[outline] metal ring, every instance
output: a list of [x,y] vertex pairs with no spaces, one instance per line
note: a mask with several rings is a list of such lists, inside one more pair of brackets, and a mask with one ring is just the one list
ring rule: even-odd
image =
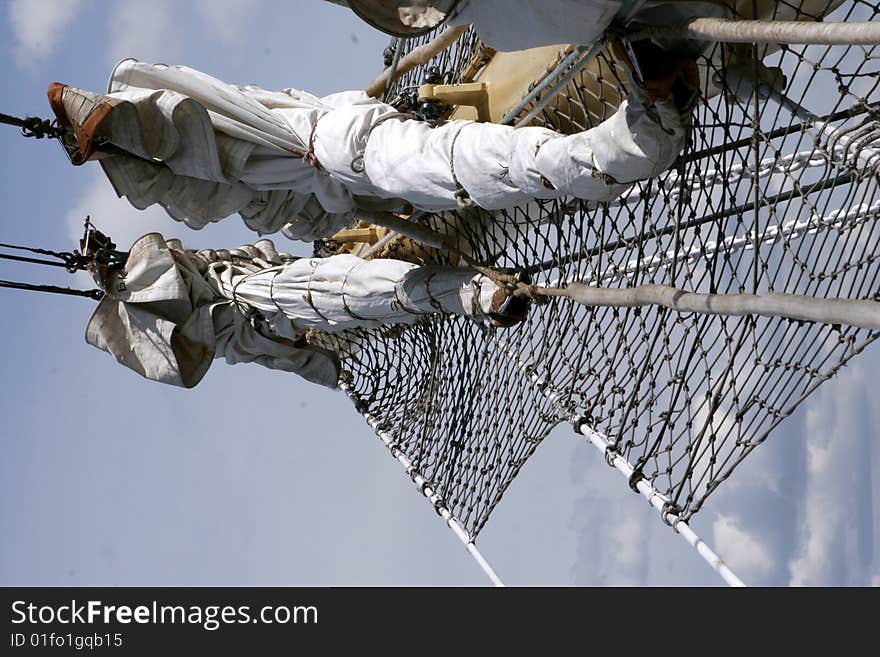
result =
[[680,518],[681,510],[679,506],[670,501],[666,501],[662,507],[661,516],[662,521],[668,526],[674,528],[673,523],[668,518],[668,514],[673,514]]
[[639,495],[640,492],[637,486],[639,482],[646,478],[643,472],[640,468],[635,468],[632,473],[628,479],[628,484],[631,490]]

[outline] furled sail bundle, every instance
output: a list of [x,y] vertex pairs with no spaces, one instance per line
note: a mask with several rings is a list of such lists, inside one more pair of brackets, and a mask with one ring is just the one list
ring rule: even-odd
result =
[[466,202],[487,209],[506,208],[532,200],[570,196],[602,202],[620,194],[635,181],[658,174],[672,163],[683,143],[688,110],[678,107],[670,92],[682,63],[670,61],[660,90],[633,88],[631,103],[624,102],[608,121],[593,129],[566,137],[544,127],[522,130],[464,120],[432,124],[417,120],[359,92],[341,93],[321,99],[293,89],[273,93],[256,87],[236,87],[189,68],[151,65],[126,59],[112,71],[108,94],[97,94],[58,84],[51,86],[50,100],[61,125],[73,127],[75,164],[96,157],[118,193],[140,209],[156,204],[194,229],[238,212],[250,228],[264,234],[281,230],[289,238],[309,240],[329,236],[352,222],[356,209],[401,209],[408,204],[429,211],[456,209]]
[[349,254],[324,258],[296,258],[278,253],[269,239],[231,250],[185,250],[178,240],[166,240],[155,232],[138,239],[118,267],[101,270],[99,277],[104,294],[86,329],[86,341],[114,356],[121,364],[151,380],[189,388],[199,383],[215,358],[224,358],[230,364],[255,362],[269,368],[293,372],[314,383],[335,388],[340,378],[339,354],[325,347],[329,340],[319,335],[413,323],[437,313],[460,315],[475,321],[518,319],[494,281],[468,268],[424,267],[393,259],[366,260]]

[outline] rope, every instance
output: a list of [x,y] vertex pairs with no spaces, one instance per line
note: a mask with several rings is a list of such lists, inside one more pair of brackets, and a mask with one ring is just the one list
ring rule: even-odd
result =
[[[639,466],[644,479],[666,498],[677,502],[681,528],[735,472],[744,459],[848,362],[880,338],[880,331],[849,325],[846,317],[801,321],[775,313],[747,316],[708,314],[680,305],[588,305],[539,294],[527,320],[510,330],[461,319],[432,315],[416,326],[378,328],[332,336],[361,413],[369,413],[394,445],[431,483],[470,537],[477,537],[535,450],[560,422],[561,410],[590,416],[588,424],[607,438],[617,456]],[[759,48],[757,52],[789,79],[784,109],[770,99],[739,98],[730,88],[728,70],[736,49],[710,42],[699,62],[706,93],[694,112],[687,146],[673,171],[636,185],[614,203],[590,204],[564,199],[538,202],[492,213],[475,208],[406,221],[399,227],[417,241],[465,251],[473,262],[490,264],[495,271],[527,270],[538,287],[566,289],[567,281],[602,285],[588,293],[666,285],[670,300],[714,305],[747,292],[751,303],[764,303],[780,293],[817,307],[850,300],[873,312],[880,287],[880,182],[871,171],[880,123],[880,46]],[[567,135],[607,120],[627,90],[626,73],[604,50],[549,101],[532,123]],[[451,83],[461,82],[479,53],[470,34],[420,67],[397,75],[394,90],[417,88],[428,68],[438,68]],[[828,20],[855,23],[876,20],[880,0],[842,4]],[[414,220],[454,239],[415,235]],[[536,95],[542,96],[578,59],[574,59]],[[805,26],[824,18],[800,7]],[[790,114],[795,104],[808,110],[807,121]],[[777,18],[791,17],[796,10],[780,4]],[[410,50],[431,38],[406,40]],[[496,346],[502,333],[508,349]],[[747,66],[742,80],[754,78]]]
[[580,418],[576,418],[573,423],[575,431],[584,436],[605,458],[607,463],[619,471],[627,480],[631,489],[645,498],[661,515],[662,520],[671,527],[689,543],[712,569],[731,587],[745,587],[744,583],[730,568],[690,527],[687,522],[680,517],[680,511],[647,480],[639,467],[635,467],[613,450],[608,437],[596,432]]
[[9,125],[20,128],[23,136],[37,139],[50,138],[59,138],[65,134],[66,130],[53,124],[50,120],[37,117],[28,117],[23,119],[2,113],[0,113],[0,123]]
[[382,102],[387,102],[392,87],[397,77],[397,71],[403,50],[403,38],[394,38],[392,41],[392,47],[394,51],[391,64],[389,68],[387,78],[381,99]]
[[[4,260],[64,268],[71,274],[81,271],[90,271],[97,265],[112,268],[122,267],[128,254],[115,251],[115,243],[95,229],[87,216],[85,223],[86,231],[84,254],[77,252],[61,252],[42,248],[4,243],[0,243],[1,248],[48,256],[58,259],[62,262],[37,258],[0,253],[0,260]],[[30,291],[36,291],[63,295],[84,297],[100,300],[105,293],[100,289],[82,290],[51,285],[35,284],[10,281],[0,281],[0,287]]]
[[1,243],[0,244],[0,248],[4,248],[24,251],[37,254],[48,255],[64,260],[68,260],[73,254],[69,252],[59,252],[46,249]]
[[0,259],[44,265],[49,266],[68,268],[68,264],[64,262],[58,262],[21,256],[17,256],[6,254],[0,254]]
[[99,301],[103,298],[104,293],[101,289],[83,290],[62,287],[51,285],[42,285],[0,280],[0,288],[6,288],[30,291],[35,291],[62,295],[84,297],[93,299]]
[[22,256],[16,256],[8,254],[0,254],[0,259],[37,264],[48,266],[63,267],[72,273],[84,268],[85,263],[85,259],[77,254],[70,252],[59,252],[45,249],[0,243],[0,248],[15,250],[54,257],[63,262],[58,262]]

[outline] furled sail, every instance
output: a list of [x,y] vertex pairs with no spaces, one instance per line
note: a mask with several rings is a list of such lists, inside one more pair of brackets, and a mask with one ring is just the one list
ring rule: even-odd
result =
[[264,234],[281,230],[290,238],[309,240],[329,236],[351,221],[354,210],[363,207],[401,208],[405,201],[422,210],[449,210],[470,202],[486,209],[506,208],[532,200],[571,196],[600,202],[616,197],[636,181],[656,175],[672,164],[684,142],[687,117],[669,94],[636,89],[608,121],[590,130],[566,136],[545,128],[521,129],[463,120],[434,124],[414,120],[358,91],[320,98],[290,88],[281,92],[230,85],[193,69],[144,64],[128,59],[114,69],[107,94],[101,95],[57,84],[50,87],[50,99],[61,124],[73,126],[79,152],[74,161],[98,158],[117,192],[141,210],[155,203],[194,229],[238,212],[250,228]]
[[320,346],[321,340],[310,340],[310,332],[338,333],[346,330],[415,323],[428,315],[440,313],[463,316],[478,321],[502,317],[503,294],[492,280],[470,268],[424,267],[398,260],[365,260],[349,254],[323,258],[294,258],[279,254],[268,239],[232,250],[185,251],[179,242],[151,232],[133,244],[123,268],[106,271],[101,282],[106,294],[88,323],[87,342],[113,355],[120,363],[151,380],[191,388],[201,380],[214,358],[224,358],[229,363],[255,362],[272,369],[294,372],[315,383],[335,388],[339,374],[338,355]]

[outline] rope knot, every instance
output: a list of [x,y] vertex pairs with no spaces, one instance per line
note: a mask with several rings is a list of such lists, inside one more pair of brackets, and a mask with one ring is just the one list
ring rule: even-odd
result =
[[53,126],[48,119],[41,119],[38,117],[28,117],[24,120],[24,124],[21,129],[22,135],[26,137],[32,137],[36,139],[42,139],[46,137],[55,137],[59,136],[59,130]]

